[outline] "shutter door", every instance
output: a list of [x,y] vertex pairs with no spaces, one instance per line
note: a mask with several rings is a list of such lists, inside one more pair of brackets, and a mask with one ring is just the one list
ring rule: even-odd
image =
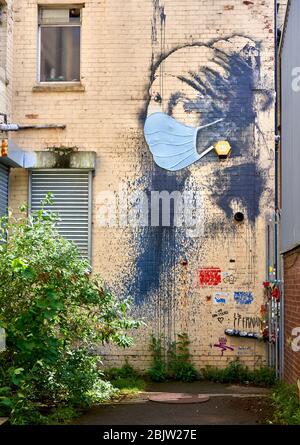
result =
[[0,163],[0,216],[4,216],[7,212],[8,202],[8,184],[9,168],[4,165]]
[[58,213],[60,220],[58,225],[58,229],[61,235],[67,239],[75,242],[84,257],[90,257],[90,245],[89,241],[90,235],[90,184],[91,172],[78,170],[59,170],[33,170],[31,173],[31,210],[35,211],[41,208],[40,203],[47,193],[52,192],[54,205],[49,208]]

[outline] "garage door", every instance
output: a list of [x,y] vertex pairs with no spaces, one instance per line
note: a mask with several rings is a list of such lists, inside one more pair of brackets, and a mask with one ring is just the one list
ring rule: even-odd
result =
[[85,257],[90,258],[91,234],[90,236],[91,218],[91,210],[90,206],[91,200],[91,184],[92,172],[88,171],[76,170],[70,169],[66,170],[62,169],[52,170],[33,170],[31,173],[31,187],[30,191],[31,197],[31,210],[33,211],[41,209],[41,201],[47,193],[51,192],[53,196],[54,205],[50,207],[59,214],[60,220],[58,227],[60,233],[67,239],[76,243],[81,253]]
[[8,184],[9,168],[4,165],[0,163],[0,216],[2,216],[6,214],[8,205]]

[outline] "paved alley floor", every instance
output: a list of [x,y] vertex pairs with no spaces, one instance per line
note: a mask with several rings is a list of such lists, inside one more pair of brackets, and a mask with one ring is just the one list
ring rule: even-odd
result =
[[[152,384],[147,391],[121,401],[94,407],[77,419],[73,424],[88,425],[253,425],[266,422],[271,416],[272,410],[268,396],[270,392],[268,389],[245,386],[199,382],[187,383],[169,382],[171,383]],[[153,402],[148,400],[149,395],[157,394],[162,392],[180,392],[194,394],[210,394],[210,401],[197,404],[169,404]]]

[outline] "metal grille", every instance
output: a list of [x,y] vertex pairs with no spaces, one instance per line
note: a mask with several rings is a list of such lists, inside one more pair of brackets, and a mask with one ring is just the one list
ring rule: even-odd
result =
[[8,202],[8,182],[9,168],[4,165],[0,163],[0,216],[4,216],[7,212]]
[[58,225],[58,229],[61,235],[67,239],[76,243],[82,255],[86,257],[90,258],[90,204],[91,192],[90,188],[91,178],[91,172],[76,170],[55,170],[33,170],[31,173],[31,186],[30,190],[31,210],[34,211],[41,208],[41,201],[49,191],[53,194],[54,206],[48,207],[59,214],[60,221]]

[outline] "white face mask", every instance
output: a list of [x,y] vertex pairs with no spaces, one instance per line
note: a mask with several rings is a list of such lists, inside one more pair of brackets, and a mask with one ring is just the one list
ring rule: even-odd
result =
[[177,171],[189,166],[200,159],[214,148],[213,146],[206,149],[203,153],[199,154],[196,147],[197,137],[198,131],[222,121],[224,119],[219,119],[208,124],[196,128],[182,124],[173,118],[162,112],[156,112],[147,117],[144,128],[144,133],[146,141],[153,156],[154,162],[161,168],[171,171]]

